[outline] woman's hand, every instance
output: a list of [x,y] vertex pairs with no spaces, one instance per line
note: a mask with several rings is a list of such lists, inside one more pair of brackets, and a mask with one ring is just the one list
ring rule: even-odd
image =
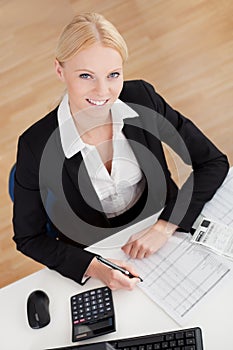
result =
[[127,243],[121,248],[124,252],[132,258],[142,259],[151,255],[161,248],[165,244],[169,238],[176,230],[178,226],[167,222],[163,220],[158,220],[153,226],[131,236]]
[[[85,275],[96,278],[100,280],[112,290],[124,289],[129,290],[133,290],[136,284],[140,281],[138,277],[130,278],[119,271],[110,268],[100,262],[95,258],[91,262],[87,270]],[[123,262],[118,260],[108,259],[110,261],[125,269],[131,273],[135,276],[138,276],[138,273],[134,270],[132,266]]]

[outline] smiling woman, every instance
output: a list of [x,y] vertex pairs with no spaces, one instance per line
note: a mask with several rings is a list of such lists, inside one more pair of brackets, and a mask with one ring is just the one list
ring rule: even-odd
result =
[[[93,113],[98,113],[98,117],[102,117],[102,124],[110,120],[110,110],[112,105],[118,97],[123,87],[123,63],[122,58],[119,52],[112,48],[104,46],[101,42],[97,42],[88,48],[75,54],[72,58],[62,64],[56,59],[55,63],[57,76],[66,84],[69,100],[69,104],[72,115],[76,120],[79,125],[78,119],[82,118],[76,114],[82,111],[82,115],[93,117]],[[89,107],[102,107],[104,106],[107,108],[101,109],[100,114],[97,110]],[[92,127],[93,120],[91,120],[88,127]],[[84,121],[89,122],[85,118]],[[82,119],[80,123],[83,125]]]
[[[183,230],[189,231],[204,205],[214,194],[223,181],[228,171],[228,160],[191,121],[172,108],[154,89],[152,85],[142,80],[123,81],[123,66],[127,56],[127,48],[125,42],[115,27],[102,16],[93,12],[76,16],[64,29],[58,43],[55,62],[56,73],[65,86],[67,91],[60,104],[46,116],[26,130],[19,138],[15,180],[14,223],[14,239],[18,249],[25,254],[81,284],[91,277],[98,278],[112,289],[132,289],[140,279],[136,277],[131,279],[119,272],[99,263],[94,254],[84,250],[84,246],[91,244],[143,219],[158,212],[158,220],[147,230],[133,236],[123,245],[122,250],[132,258],[145,259],[162,247],[178,227]],[[194,171],[180,189],[175,184],[168,169],[162,143],[169,145]],[[48,216],[57,235],[56,239],[48,237],[46,230]],[[138,275],[131,266],[120,261],[115,261],[118,265],[127,270],[134,276]],[[44,205],[48,198],[52,198],[49,208]]]

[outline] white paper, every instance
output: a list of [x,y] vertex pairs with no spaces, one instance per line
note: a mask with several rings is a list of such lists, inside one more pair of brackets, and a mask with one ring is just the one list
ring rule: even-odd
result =
[[224,224],[229,226],[233,226],[233,166],[229,171],[229,172],[223,184],[217,191],[214,196],[204,207],[202,212],[203,216],[204,216],[213,220]]
[[190,319],[192,310],[197,307],[198,304],[217,283],[221,281],[224,276],[231,270],[219,261],[210,253],[190,243],[190,234],[184,233],[176,232],[164,247],[148,258],[140,260],[136,259],[127,260],[132,264],[143,279],[143,282],[138,284],[141,289],[179,324],[182,326]]
[[[233,168],[231,168],[225,180],[222,185],[218,190],[210,202],[206,203],[200,216],[196,221],[194,225],[196,230],[194,234],[192,239],[193,243],[201,245],[209,249],[218,254],[228,258],[233,259]],[[210,222],[207,228],[203,224],[203,222]]]
[[224,256],[233,260],[233,227],[228,226],[221,223],[215,222],[207,218],[204,218],[196,229],[191,241],[196,244],[199,244],[210,249],[218,254]]

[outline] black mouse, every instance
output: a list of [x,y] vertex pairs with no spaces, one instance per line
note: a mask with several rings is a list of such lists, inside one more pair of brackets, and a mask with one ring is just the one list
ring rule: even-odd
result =
[[31,328],[36,329],[41,328],[49,324],[50,320],[49,305],[49,298],[45,292],[41,290],[34,290],[29,296],[27,300],[27,312],[28,322]]

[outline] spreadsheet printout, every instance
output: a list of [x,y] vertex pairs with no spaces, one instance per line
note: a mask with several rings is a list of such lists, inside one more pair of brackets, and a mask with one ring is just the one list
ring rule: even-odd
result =
[[179,324],[183,326],[190,317],[191,312],[197,305],[217,283],[221,281],[230,270],[229,268],[219,261],[211,254],[190,243],[190,236],[185,233],[176,232],[166,245],[157,252],[148,258],[140,260],[136,259],[127,260],[136,268],[138,273],[143,279],[143,283],[139,283],[138,286]]
[[227,176],[220,188],[217,191],[212,199],[207,203],[205,205],[202,211],[202,215],[209,218],[213,220],[222,222],[226,225],[233,226],[233,166],[229,171]]
[[206,203],[201,214],[194,224],[195,228],[195,232],[192,238],[192,242],[199,244],[207,248],[220,255],[233,260],[233,167],[229,171],[227,176],[222,185],[215,194],[211,201]]

